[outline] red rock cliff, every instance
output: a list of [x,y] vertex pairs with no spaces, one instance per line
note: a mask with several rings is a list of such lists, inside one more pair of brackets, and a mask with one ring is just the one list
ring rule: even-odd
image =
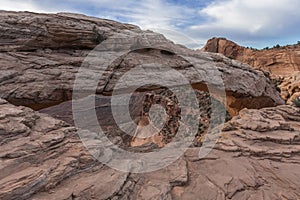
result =
[[213,38],[209,40],[204,48],[204,51],[218,53],[222,54],[229,58],[241,61],[241,62],[246,63],[254,67],[255,69],[259,69],[267,71],[274,75],[289,75],[295,72],[300,71],[300,45],[291,45],[283,47],[260,50],[251,49],[244,47],[240,46],[233,42],[224,38]]

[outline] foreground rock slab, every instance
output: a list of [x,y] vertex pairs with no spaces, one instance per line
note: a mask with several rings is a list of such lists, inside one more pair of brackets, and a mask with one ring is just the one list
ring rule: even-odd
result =
[[274,108],[266,108],[259,110],[244,109],[235,117],[225,125],[217,144],[207,157],[199,159],[199,148],[191,148],[178,160],[167,168],[144,174],[135,174],[119,172],[102,165],[92,157],[82,144],[76,133],[76,128],[69,126],[64,122],[21,106],[17,107],[10,104],[4,100],[0,100],[0,134],[1,140],[0,147],[0,199],[135,199],[252,199],[300,199],[300,110],[290,106],[281,106]]

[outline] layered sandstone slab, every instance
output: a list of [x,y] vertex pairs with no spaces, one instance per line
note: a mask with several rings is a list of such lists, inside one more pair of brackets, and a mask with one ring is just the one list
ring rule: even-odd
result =
[[0,195],[1,199],[115,199],[197,199],[201,198],[208,199],[296,199],[300,198],[299,188],[300,166],[300,110],[290,106],[281,106],[274,108],[266,108],[259,110],[252,110],[244,109],[239,114],[226,124],[216,145],[207,157],[199,159],[199,148],[189,148],[180,159],[168,167],[154,172],[143,174],[135,174],[119,172],[104,166],[93,158],[83,145],[76,132],[76,128],[71,127],[61,121],[24,107],[16,107],[1,99],[0,108],[0,135],[1,139],[0,158],[1,173],[0,186]]
[[[5,12],[1,11],[0,26],[2,30],[0,34],[1,57],[0,64],[0,97],[7,100],[0,100],[0,199],[160,199],[244,199],[299,199],[299,123],[300,119],[299,110],[290,106],[271,107],[260,110],[248,110],[243,108],[259,108],[279,105],[283,102],[268,77],[262,72],[251,69],[249,66],[217,54],[194,51],[174,44],[158,34],[148,31],[143,31],[134,26],[75,14],[44,14]],[[199,159],[199,148],[190,148],[176,162],[161,170],[145,174],[136,174],[128,172],[120,172],[105,166],[96,160],[84,146],[77,133],[78,129],[72,126],[73,121],[71,100],[76,73],[93,48],[100,44],[105,44],[108,49],[118,43],[109,43],[113,37],[121,38],[123,42],[132,42],[129,38],[142,36],[139,44],[143,49],[133,49],[106,67],[96,89],[96,111],[100,112],[99,120],[105,128],[105,134],[113,143],[129,151],[148,152],[160,149],[154,144],[132,147],[127,146],[131,141],[118,130],[110,113],[110,99],[116,84],[125,73],[137,66],[141,65],[146,69],[156,68],[168,73],[167,68],[175,69],[186,77],[193,88],[208,92],[207,84],[214,84],[206,78],[212,75],[212,68],[216,69],[224,83],[227,100],[226,109],[235,117],[226,124],[216,146],[207,158]],[[121,91],[140,85],[149,74],[137,73],[128,81],[119,82]],[[142,107],[143,95],[133,96],[130,105],[133,119],[138,118]],[[135,92],[140,94],[159,91],[162,87],[155,85],[145,85]],[[204,114],[208,114],[207,107],[206,92],[199,109],[204,109]],[[160,81],[164,79],[171,80],[174,74],[170,72],[168,77],[153,76],[153,80]],[[91,116],[86,114],[83,106],[83,114],[88,125]],[[117,159],[108,152],[107,159]],[[195,62],[203,73],[196,71]],[[40,113],[27,107],[37,110],[44,108]],[[94,146],[100,153],[105,151]],[[208,128],[205,120],[203,130]],[[115,57],[108,55],[107,60]],[[95,75],[100,69],[95,68]],[[127,106],[122,104],[120,110]],[[128,163],[120,162],[120,166]]]

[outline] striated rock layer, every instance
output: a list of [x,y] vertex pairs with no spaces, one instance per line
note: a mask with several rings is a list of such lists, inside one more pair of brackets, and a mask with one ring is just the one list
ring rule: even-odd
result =
[[283,47],[264,50],[256,50],[243,47],[231,41],[224,38],[213,38],[209,40],[204,48],[204,51],[218,53],[222,54],[229,58],[240,61],[247,64],[251,65],[253,68],[262,70],[267,71],[274,75],[279,75],[283,76],[290,75],[296,72],[300,71],[300,45],[294,45]]
[[274,108],[266,108],[259,110],[243,110],[224,126],[221,136],[213,150],[206,158],[198,159],[199,148],[191,148],[178,160],[168,167],[155,172],[140,174],[122,173],[104,166],[95,160],[89,153],[82,144],[76,133],[76,128],[71,127],[58,120],[24,107],[16,107],[1,99],[0,108],[0,135],[1,139],[0,158],[1,175],[0,182],[0,199],[7,199],[112,199],[265,199],[300,199],[300,110],[290,106],[281,106]]
[[[110,95],[118,80],[129,70],[139,65],[144,65],[148,69],[159,66],[162,70],[175,69],[186,77],[193,87],[207,92],[207,84],[215,84],[204,80],[208,77],[215,81],[210,69],[214,66],[223,80],[228,101],[227,108],[231,115],[235,115],[243,108],[259,108],[279,105],[283,103],[270,80],[261,72],[252,69],[248,66],[219,55],[190,50],[167,40],[161,35],[148,31],[143,31],[135,26],[102,19],[67,13],[51,14],[37,14],[25,12],[9,12],[1,11],[0,26],[0,57],[0,97],[1,97],[16,105],[22,105],[30,107],[36,110],[49,107],[66,101],[71,100],[75,76],[87,55],[99,44],[105,44],[109,49],[114,45],[109,41],[117,35],[124,43],[130,42],[130,38],[139,37],[144,38],[138,43],[149,47],[133,50],[113,62],[108,66],[103,66],[99,71],[95,70],[95,74],[103,69],[104,75],[100,78],[96,92],[101,95]],[[135,86],[135,84],[143,84],[143,76],[147,77],[147,74],[139,74],[131,79],[136,82],[126,82],[120,83],[124,89]],[[185,59],[186,57],[201,66],[200,75],[190,62]],[[160,88],[151,86],[145,86],[139,90],[146,91]],[[172,79],[173,74],[169,72],[168,79]],[[185,56],[179,55],[173,52],[182,52]],[[161,77],[156,77],[152,80],[160,81]],[[114,58],[108,54],[107,60]]]
[[[247,65],[229,59],[221,55],[190,50],[166,40],[163,36],[149,31],[143,31],[135,26],[74,14],[38,14],[23,12],[18,13],[0,11],[0,57],[0,199],[56,199],[154,199],[299,199],[300,115],[299,109],[289,106],[271,107],[284,103],[268,77],[262,72],[252,69]],[[173,87],[180,87],[172,78],[176,77],[168,67],[176,70],[185,76],[194,89],[199,90],[200,107],[203,111],[201,133],[206,132],[209,115],[208,84],[214,84],[206,79],[211,75],[220,75],[223,81],[227,98],[226,109],[233,117],[223,128],[221,136],[211,153],[205,158],[199,159],[199,148],[191,147],[175,162],[166,168],[151,173],[139,174],[120,172],[105,166],[90,155],[77,134],[78,129],[73,126],[71,98],[76,74],[91,50],[99,44],[105,44],[109,49],[118,43],[110,43],[112,38],[121,38],[124,43],[133,41],[129,39],[142,36],[138,42],[143,48],[130,51],[103,68],[91,70],[91,75],[103,72],[96,89],[95,108],[99,114],[98,119],[106,135],[112,143],[132,152],[143,152],[156,151],[160,147],[152,143],[131,147],[132,138],[123,134],[117,127],[111,115],[111,96],[117,83],[120,91],[126,93],[128,89],[139,86],[149,74],[145,73],[137,73],[129,80],[125,81],[121,79],[129,70],[142,65],[145,70],[155,68],[167,73],[167,77],[152,76],[155,81],[172,80]],[[132,120],[141,126],[143,118],[139,118],[145,103],[158,104],[159,101],[143,101],[145,95],[167,90],[159,85],[146,85],[138,88],[132,96],[129,105],[118,105],[121,111],[129,106]],[[175,114],[167,110],[168,118],[168,128],[176,128],[176,123],[173,119],[180,116],[174,103],[169,97],[163,105],[171,104]],[[81,112],[88,125],[92,117],[83,105]],[[201,75],[186,58],[200,65]],[[98,50],[101,55],[105,54],[107,60],[114,58],[110,53]],[[116,159],[111,152],[106,155],[108,160]],[[102,153],[106,151],[95,145],[95,149]],[[173,136],[174,130],[169,129],[165,132]],[[244,109],[268,107],[260,110]],[[214,66],[218,73],[211,73]],[[215,89],[221,86],[215,83]],[[128,163],[117,163],[124,166]],[[128,121],[122,121],[125,126]],[[219,96],[215,93],[217,101]],[[83,80],[89,80],[92,76]]]

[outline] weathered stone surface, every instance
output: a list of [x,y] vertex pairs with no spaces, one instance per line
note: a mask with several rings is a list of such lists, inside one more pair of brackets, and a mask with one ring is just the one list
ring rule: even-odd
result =
[[60,13],[55,15],[43,14],[38,14],[27,12],[11,12],[1,11],[0,15],[1,17],[1,33],[0,38],[1,36],[0,44],[2,52],[16,51],[32,51],[42,49],[47,53],[51,53],[51,49],[93,49],[98,44],[114,33],[123,30],[131,31],[132,30],[139,31],[139,28],[133,25],[128,24],[124,24],[109,20],[101,19],[93,17],[88,17],[79,14],[65,13]]
[[[100,123],[102,129],[111,139],[120,138],[121,147],[127,148],[130,146],[140,146],[146,144],[154,143],[161,147],[170,142],[177,132],[181,122],[181,112],[177,98],[170,90],[164,90],[160,89],[152,92],[136,92],[131,96],[131,100],[129,106],[130,120],[134,121],[137,125],[137,127],[129,128],[127,134],[122,131],[118,126],[126,125],[129,121],[124,120],[117,125],[114,120],[114,117],[111,111],[111,97],[99,95],[96,96],[96,114],[98,118],[97,127]],[[194,145],[199,146],[203,136],[209,127],[211,119],[214,118],[217,124],[219,124],[229,120],[230,116],[219,101],[218,103],[215,99],[213,104],[209,94],[209,93],[196,90],[195,91],[199,105],[199,126],[198,131],[195,135]],[[44,109],[38,111],[47,114],[55,118],[66,122],[70,125],[75,126],[72,109],[72,101],[69,101]],[[86,116],[85,120],[88,128],[95,126],[89,116],[88,111],[83,105],[80,109],[82,114]],[[127,105],[121,106],[120,104],[118,107],[121,113],[126,112]],[[151,116],[149,113],[153,106],[159,106],[160,110],[151,111]],[[216,111],[212,114],[212,106],[214,105]],[[143,129],[143,127],[149,125],[150,124],[150,129]],[[187,114],[193,114],[191,109]],[[220,106],[220,110],[215,107]]]
[[63,122],[45,115],[37,113],[28,108],[22,107],[16,107],[5,102],[0,105],[1,120],[0,125],[1,146],[0,150],[1,164],[0,199],[25,199],[29,197],[37,191],[44,190],[49,190],[66,178],[75,174],[82,170],[86,170],[96,163],[94,159],[87,152],[76,134],[76,129],[68,126]]
[[282,80],[281,84],[277,86],[280,88],[282,97],[288,104],[292,104],[292,102],[296,97],[300,96],[300,71],[289,76],[283,77]]
[[240,112],[239,116],[234,117],[231,121],[226,124],[222,135],[214,149],[205,159],[198,159],[198,149],[191,149],[185,154],[189,162],[188,167],[190,176],[190,180],[188,185],[182,188],[174,194],[174,199],[297,199],[300,197],[299,188],[300,174],[299,151],[299,144],[300,128],[299,124],[300,116],[299,109],[288,106],[280,106],[276,108],[268,108],[260,110],[244,110]]
[[[17,105],[29,106],[35,109],[48,108],[40,112],[22,106],[18,107],[0,98],[0,199],[141,199],[299,199],[300,155],[300,112],[296,107],[282,106],[253,110],[243,109],[274,106],[282,103],[278,93],[264,73],[252,69],[248,66],[216,54],[194,51],[175,45],[160,35],[152,32],[143,32],[135,26],[73,14],[42,14],[6,12],[1,11],[0,26],[1,31],[0,36],[1,55],[0,66],[0,96]],[[99,119],[104,127],[107,137],[115,144],[124,147],[131,142],[130,137],[124,137],[115,125],[110,113],[110,96],[116,83],[127,71],[140,64],[148,68],[158,66],[161,70],[165,70],[164,66],[170,67],[185,75],[195,89],[206,91],[204,77],[199,76],[188,61],[181,56],[162,49],[179,50],[194,61],[200,63],[205,74],[210,74],[210,67],[215,66],[220,73],[224,82],[228,101],[226,107],[231,114],[236,116],[224,126],[220,139],[210,154],[206,158],[198,159],[199,148],[189,148],[183,156],[166,168],[151,173],[137,174],[119,172],[105,166],[94,159],[84,146],[77,133],[77,129],[72,127],[71,106],[70,102],[75,76],[84,59],[97,44],[107,41],[115,34],[126,36],[137,36],[141,34],[145,36],[141,42],[148,43],[152,47],[130,52],[107,68],[104,77],[100,79],[97,91],[100,97],[96,99],[96,110],[102,113]],[[138,117],[142,108],[142,99],[140,95],[134,96],[130,105],[133,119]],[[122,82],[120,90],[124,90],[142,83],[142,78],[148,74],[137,74],[141,78],[136,81]],[[159,148],[152,143],[127,150],[144,153]],[[137,93],[146,93],[150,91],[157,91],[161,87],[147,86],[140,89]],[[41,112],[48,113],[67,122],[51,117]],[[87,125],[92,116],[86,115]],[[108,154],[108,159],[114,159]],[[170,73],[171,78],[175,75]],[[204,103],[208,102],[203,98]]]
[[295,72],[300,71],[300,59],[299,55],[300,47],[299,45],[293,45],[284,47],[268,49],[269,50],[255,50],[243,47],[231,41],[224,38],[211,38],[207,43],[203,50],[209,52],[220,53],[232,59],[238,60],[242,62],[250,65],[256,69],[267,71],[274,75],[282,75],[280,76],[290,75]]
[[191,148],[177,161],[168,167],[155,172],[140,174],[121,173],[106,167],[94,160],[84,147],[76,134],[76,129],[68,126],[63,122],[23,107],[17,107],[1,100],[0,111],[1,115],[0,119],[1,123],[0,132],[1,137],[0,160],[1,171],[0,176],[0,199],[140,199],[299,199],[300,155],[300,110],[290,106],[281,106],[274,108],[266,108],[259,110],[243,110],[224,126],[221,136],[213,150],[206,158],[198,159],[199,148]]
[[[0,96],[13,104],[28,106],[36,110],[58,104],[71,99],[75,76],[84,59],[95,46],[102,42],[108,41],[114,36],[121,37],[123,42],[132,37],[143,37],[139,44],[150,47],[130,52],[103,69],[95,69],[95,75],[104,69],[104,75],[100,78],[97,90],[98,94],[110,95],[117,81],[129,70],[141,64],[148,69],[159,66],[162,70],[175,69],[186,77],[195,88],[205,89],[208,83],[205,79],[211,75],[211,67],[214,65],[223,78],[229,102],[227,106],[230,113],[235,116],[239,110],[245,107],[250,108],[259,108],[278,105],[283,103],[273,86],[263,73],[251,69],[246,65],[231,60],[219,55],[190,50],[166,40],[162,35],[147,31],[142,31],[135,26],[74,14],[38,14],[23,12],[18,13],[1,11],[0,25],[2,30],[0,37],[1,55],[0,66]],[[143,78],[148,74],[136,74],[137,77],[133,76],[132,81],[121,83],[122,89],[143,85]],[[198,73],[190,62],[173,52],[179,52],[201,66],[202,75]],[[146,90],[153,89],[153,86],[146,86],[139,89]],[[175,73],[169,73],[168,78],[172,79]],[[160,81],[161,77],[154,77],[153,80]],[[116,45],[107,43],[106,45]],[[107,56],[107,60],[112,58]],[[209,84],[214,84],[212,80]]]
[[139,28],[135,26],[97,18],[89,17],[82,15],[66,13],[62,13],[54,15],[42,14],[36,14],[25,12],[10,12],[0,11],[1,18],[0,23],[1,30],[0,39],[1,52],[0,71],[1,98],[2,97],[16,104],[29,106],[35,109],[38,109],[66,101],[71,99],[71,94],[75,75],[85,56],[102,41],[114,34],[123,30],[129,32],[142,32]]

